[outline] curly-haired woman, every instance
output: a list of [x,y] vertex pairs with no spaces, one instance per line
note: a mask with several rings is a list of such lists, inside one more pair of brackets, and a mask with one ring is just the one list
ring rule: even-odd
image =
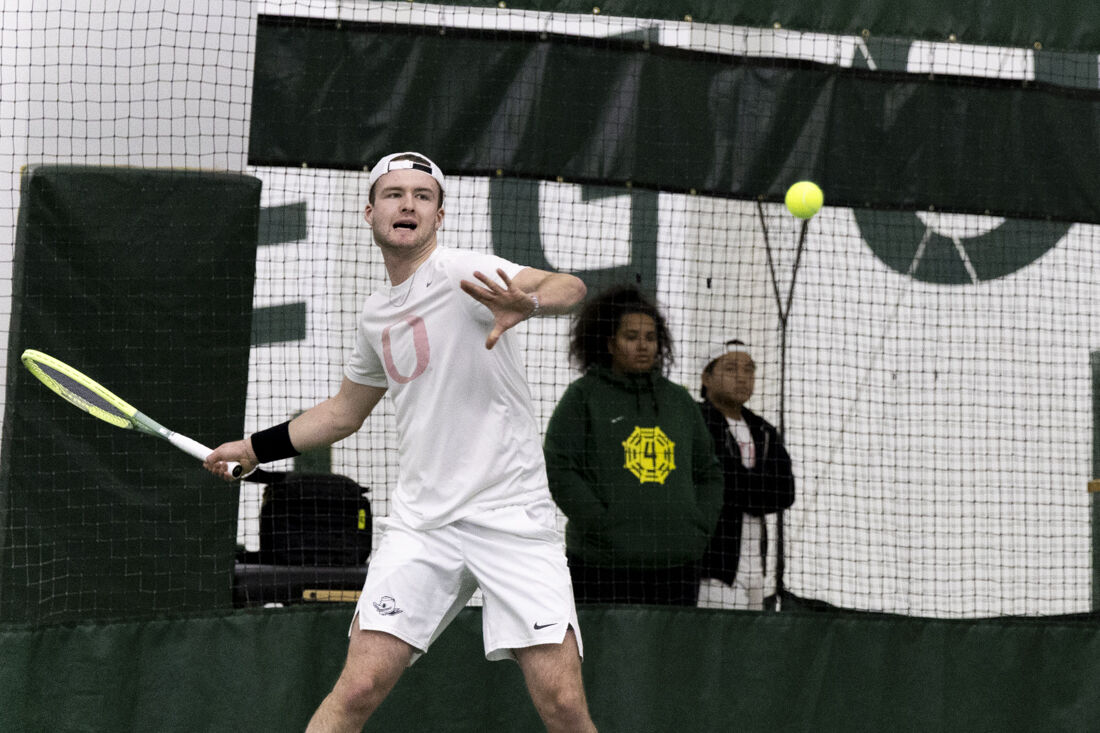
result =
[[616,286],[586,302],[573,321],[569,354],[582,373],[565,391],[549,422],[544,445],[551,493],[567,518],[566,543],[576,602],[696,605],[700,562],[721,511],[723,480],[711,438],[696,402],[687,390],[663,375],[672,360],[672,346],[666,322],[658,308],[637,287]]

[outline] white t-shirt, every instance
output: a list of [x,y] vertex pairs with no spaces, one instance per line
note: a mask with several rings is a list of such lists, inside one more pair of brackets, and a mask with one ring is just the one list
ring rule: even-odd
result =
[[438,247],[410,278],[396,286],[383,287],[368,298],[359,320],[355,348],[344,373],[353,382],[387,389],[395,404],[399,449],[399,476],[392,495],[392,511],[409,526],[423,529],[441,526],[471,514],[549,498],[544,459],[530,392],[512,330],[506,331],[491,351],[483,345],[494,323],[490,310],[460,289],[462,278],[476,283],[474,270],[499,280],[498,267],[513,278],[524,267],[492,255]]
[[[743,513],[741,545],[735,584],[745,603],[743,607],[752,610],[763,610],[763,604],[765,577],[765,557],[761,545],[764,534],[764,517]],[[756,466],[756,450],[750,429],[742,418],[727,418],[730,431],[738,444],[743,466],[749,470]]]
[[738,444],[743,466],[748,469],[752,469],[755,465],[755,446],[750,429],[745,421],[741,418],[736,418],[726,417],[730,432]]

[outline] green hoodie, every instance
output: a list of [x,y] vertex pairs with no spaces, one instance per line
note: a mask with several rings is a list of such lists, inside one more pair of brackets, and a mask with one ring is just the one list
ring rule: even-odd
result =
[[722,505],[724,483],[712,440],[698,406],[687,390],[655,372],[621,375],[598,365],[568,387],[550,419],[544,442],[551,494],[568,519],[566,530],[567,550],[589,565],[624,567],[666,567],[700,560],[715,527]]

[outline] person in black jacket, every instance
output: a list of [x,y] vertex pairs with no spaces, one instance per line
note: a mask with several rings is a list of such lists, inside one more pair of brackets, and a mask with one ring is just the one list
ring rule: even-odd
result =
[[701,408],[725,476],[724,502],[718,525],[703,559],[699,601],[701,607],[760,610],[764,608],[767,544],[765,515],[790,507],[795,499],[795,484],[791,459],[776,427],[744,406],[754,392],[756,365],[743,341],[735,339],[721,344],[711,352],[702,374]]

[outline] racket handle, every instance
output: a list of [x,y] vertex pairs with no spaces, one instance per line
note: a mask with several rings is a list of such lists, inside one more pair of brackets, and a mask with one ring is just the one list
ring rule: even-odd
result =
[[[210,455],[214,450],[184,435],[177,433],[171,432],[168,436],[168,441],[178,448],[201,461],[205,461],[206,457]],[[233,478],[240,478],[242,473],[242,466],[237,462],[228,462],[227,468]]]

